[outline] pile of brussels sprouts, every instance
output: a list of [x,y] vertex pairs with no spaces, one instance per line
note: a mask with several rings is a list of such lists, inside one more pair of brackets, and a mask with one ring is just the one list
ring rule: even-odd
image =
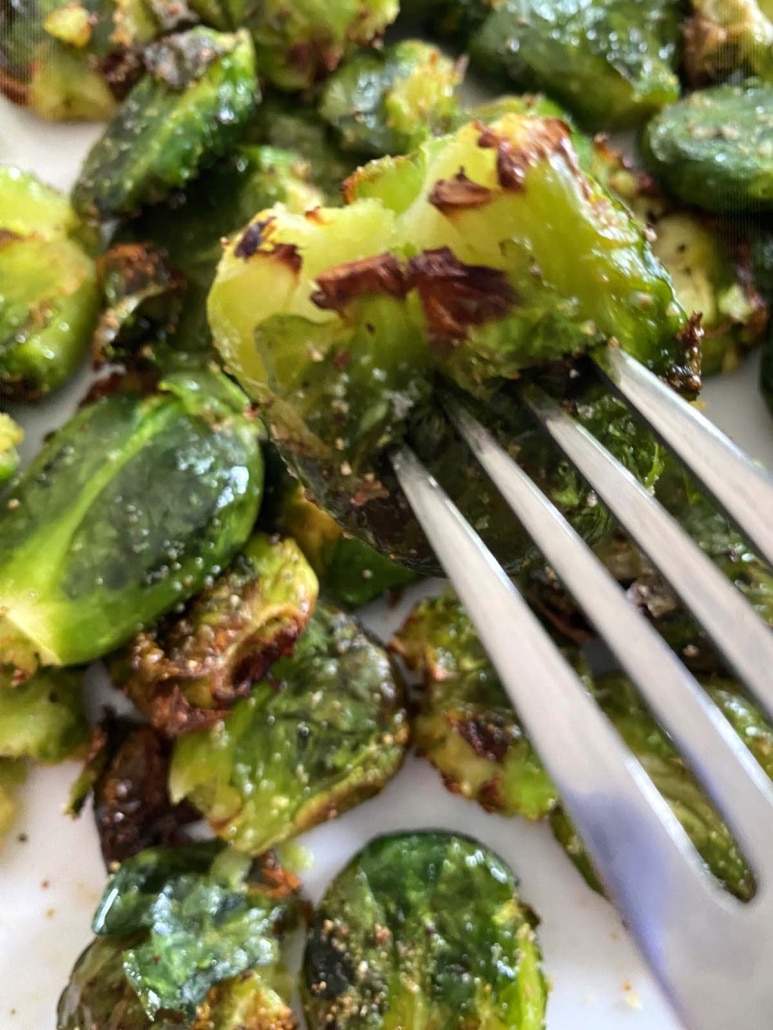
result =
[[[41,118],[105,120],[68,198],[23,170],[0,166],[0,430],[0,831],[12,822],[15,791],[30,761],[84,760],[69,806],[77,814],[91,797],[103,855],[113,873],[93,920],[95,939],[79,959],[59,1003],[58,1030],[264,1030],[296,1027],[283,939],[306,926],[300,997],[308,1028],[537,1028],[544,1025],[546,992],[532,914],[518,902],[513,873],[481,843],[438,830],[371,841],[338,876],[313,914],[273,848],[382,790],[412,746],[437,767],[449,789],[503,814],[546,820],[593,887],[604,890],[465,613],[452,593],[421,602],[389,646],[364,631],[351,610],[440,569],[389,467],[389,449],[407,439],[507,567],[679,818],[713,875],[744,900],[755,883],[730,834],[624,676],[592,676],[582,650],[595,634],[460,443],[436,399],[453,393],[504,440],[692,669],[772,778],[773,732],[670,589],[533,423],[519,398],[523,383],[537,382],[577,416],[678,517],[769,623],[773,623],[773,578],[733,528],[597,379],[587,354],[610,343],[628,350],[686,398],[696,397],[702,375],[734,370],[746,348],[763,344],[762,392],[773,407],[773,4],[768,0],[502,0],[276,0],[242,5],[234,0],[0,0],[0,91]],[[88,362],[97,374],[76,413],[50,436],[26,470],[19,471],[20,422]],[[135,714],[86,720],[83,671],[99,659]],[[600,132],[636,130],[642,170],[637,170]],[[468,64],[496,100],[466,104],[461,88]],[[213,839],[194,843],[189,827],[203,818]]]

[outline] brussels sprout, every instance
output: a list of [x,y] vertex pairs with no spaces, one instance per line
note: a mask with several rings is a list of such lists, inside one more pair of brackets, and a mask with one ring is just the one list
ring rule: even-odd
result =
[[[665,734],[649,714],[628,680],[623,675],[615,674],[600,678],[596,684],[597,699],[625,742],[641,763],[683,827],[710,871],[733,894],[743,900],[751,898],[755,889],[754,878],[731,835]],[[773,729],[757,707],[740,695],[736,683],[713,677],[702,681],[708,693],[752,752],[768,776],[773,778]],[[565,812],[559,808],[551,818],[555,834],[584,876],[595,889],[601,889],[591,862]]]
[[[495,5],[483,0],[468,6],[478,14],[466,44],[473,67],[501,80],[505,77],[521,88],[543,90],[569,108],[583,126],[592,130],[622,128],[639,124],[655,111],[679,98],[679,82],[676,74],[680,5],[679,0],[641,3],[636,0],[527,0],[506,0]],[[462,9],[467,4],[458,1],[449,7]]]
[[154,394],[112,393],[84,407],[49,439],[0,510],[0,652],[3,662],[27,676],[39,665],[79,665],[109,652],[172,607],[186,600],[238,553],[248,537],[256,517],[262,486],[262,464],[258,427],[244,407],[243,394],[220,373],[200,371],[169,376]]
[[504,376],[518,377],[522,369],[586,350],[611,335],[661,375],[684,387],[695,386],[695,329],[677,304],[670,281],[625,208],[611,201],[578,170],[567,127],[559,121],[510,114],[486,129],[471,123],[450,136],[426,143],[415,156],[372,162],[348,181],[350,204],[342,209],[319,209],[297,217],[277,208],[260,213],[227,247],[207,303],[213,335],[224,360],[250,394],[264,404],[276,444],[319,502],[350,529],[374,520],[364,506],[390,496],[378,461],[388,446],[404,435],[409,416],[430,404],[435,368],[452,376],[466,388],[486,396]]
[[306,492],[300,483],[286,472],[283,464],[274,448],[269,448],[267,456],[267,479],[265,501],[261,508],[260,521],[266,527],[294,538],[319,578],[322,595],[334,603],[357,609],[387,591],[407,585],[415,580],[415,574],[359,540],[350,536],[323,510],[306,497]]
[[683,202],[716,212],[773,210],[773,84],[750,80],[740,85],[719,85],[695,92],[669,107],[651,120],[646,127],[641,139],[642,155],[646,167],[671,193]]
[[251,697],[236,704],[225,721],[208,731],[176,739],[169,788],[174,801],[188,798],[205,816],[216,833],[242,851],[255,854],[336,815],[377,793],[401,766],[408,738],[408,726],[399,676],[382,648],[370,640],[353,619],[328,607],[319,605],[309,627],[299,641],[293,656],[275,663],[269,679],[255,685]]
[[[543,118],[567,118],[566,112],[561,106],[542,94],[504,94],[464,109],[460,111],[454,121],[455,128],[474,120],[487,124],[497,120],[508,114],[530,115]],[[573,141],[576,147],[578,136],[574,136]]]
[[388,1027],[441,1027],[445,1030],[476,1028],[535,1030],[544,1027],[547,992],[540,965],[540,954],[532,914],[519,902],[514,874],[493,852],[472,838],[438,831],[400,834],[374,839],[359,852],[329,886],[316,911],[307,939],[301,984],[303,1004],[309,1029],[378,1030]]
[[79,815],[89,795],[93,793],[93,810],[103,858],[108,869],[149,847],[182,845],[186,840],[182,827],[199,818],[192,806],[185,804],[173,805],[168,795],[168,776],[171,753],[171,743],[152,727],[109,713],[97,728],[84,769],[71,789],[68,810],[73,815]]
[[742,71],[769,79],[773,78],[773,22],[755,0],[691,0],[692,15],[683,25],[683,60],[688,79],[695,85],[720,80],[735,72]]
[[12,676],[0,669],[0,758],[29,758],[43,762],[58,762],[71,757],[88,742],[89,728],[83,706],[80,672],[56,669],[44,669],[18,686]]
[[485,810],[537,819],[547,814],[557,802],[556,790],[519,723],[517,717],[464,609],[452,592],[417,604],[391,645],[423,679],[418,701],[418,711],[413,724],[414,743],[421,754],[437,768],[449,790],[478,802]]
[[227,571],[191,600],[183,611],[169,614],[160,623],[136,636],[111,666],[116,681],[151,723],[170,737],[215,725],[240,698],[248,697],[252,683],[264,677],[278,657],[292,653],[297,640],[306,627],[314,609],[318,587],[316,577],[294,541],[273,539],[258,533],[249,540]]
[[398,0],[337,0],[321,3],[317,0],[223,0],[223,4],[234,24],[246,26],[253,37],[260,77],[283,90],[300,91],[312,86],[335,69],[346,52],[352,48],[377,42],[384,30],[397,16],[399,8]]
[[105,219],[133,212],[146,205],[160,201],[214,161],[239,139],[240,133],[256,107],[259,95],[255,75],[255,59],[251,41],[243,29],[231,35],[198,28],[166,37],[144,51],[148,73],[131,91],[117,114],[90,151],[73,188],[72,197],[76,210],[90,218]]
[[241,144],[234,148],[213,167],[206,170],[182,191],[175,193],[164,203],[153,206],[120,230],[118,238],[132,246],[141,246],[148,241],[162,254],[165,264],[182,275],[185,286],[181,311],[175,321],[177,329],[171,342],[177,350],[200,352],[211,346],[211,336],[206,314],[206,299],[222,250],[222,240],[245,224],[256,211],[280,201],[290,210],[300,212],[322,204],[322,196],[309,180],[309,165],[295,153],[271,147]]
[[145,352],[149,340],[157,336],[163,338],[173,331],[178,321],[185,283],[182,276],[168,268],[159,252],[148,245],[137,243],[119,243],[108,250],[96,263],[103,297],[102,309],[93,337],[94,362],[97,366]]
[[0,395],[30,400],[60,387],[81,365],[97,315],[98,293],[95,264],[81,244],[93,245],[93,237],[81,224],[64,196],[29,174],[8,167],[0,168]]
[[0,412],[0,489],[12,478],[19,466],[19,455],[16,448],[23,438],[23,431],[8,415]]
[[[221,1030],[237,1030],[246,1024],[235,1022],[244,1011],[260,1013],[263,991],[269,1011],[279,1009],[274,984],[281,979],[279,936],[298,922],[297,882],[280,868],[270,855],[255,863],[218,844],[206,842],[175,849],[149,849],[125,861],[110,882],[96,911],[93,926],[98,938],[79,958],[58,1006],[58,1030],[76,1030],[85,1026],[126,1030],[178,1026],[193,1030],[216,1026]],[[280,1027],[294,1027],[286,1005]],[[271,1023],[255,1023],[256,1030]],[[213,1021],[217,1012],[224,1021]]]
[[463,65],[446,57],[435,47],[421,41],[408,39],[378,51],[369,51],[356,54],[333,73],[324,84],[319,108],[322,116],[338,133],[343,147],[348,150],[371,156],[408,153],[429,137],[447,132],[458,119],[460,107],[454,92],[463,77]]
[[[326,204],[339,204],[342,199],[341,193],[343,181],[357,168],[358,161],[356,157],[343,151],[334,136],[333,130],[321,118],[316,108],[300,107],[290,98],[279,95],[269,95],[264,97],[247,131],[248,139],[260,144],[294,153],[308,163],[312,181],[324,194]],[[256,212],[253,208],[248,217]]]

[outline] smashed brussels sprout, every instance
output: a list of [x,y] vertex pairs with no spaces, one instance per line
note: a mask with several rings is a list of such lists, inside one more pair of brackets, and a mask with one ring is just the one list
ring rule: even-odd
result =
[[76,211],[89,218],[103,220],[131,213],[163,199],[237,142],[259,99],[251,39],[244,30],[229,34],[198,28],[166,37],[146,48],[144,60],[149,70],[131,92],[88,155],[71,194]]
[[0,167],[0,395],[20,401],[34,399],[64,385],[84,359],[97,316],[99,297],[96,268],[90,253],[96,239],[79,220],[65,197],[30,174],[10,167]]
[[330,885],[315,912],[306,943],[301,984],[303,1004],[309,1030],[383,1030],[390,1027],[436,1027],[451,1030],[541,1030],[544,1026],[547,992],[540,965],[540,954],[532,914],[519,902],[514,874],[492,851],[471,838],[435,831],[392,835],[373,840],[360,851]]
[[254,686],[251,697],[236,704],[226,719],[206,732],[186,735],[175,742],[169,788],[174,801],[187,798],[203,813],[216,833],[240,850],[255,854],[338,814],[377,793],[401,766],[409,736],[400,677],[385,651],[370,639],[350,616],[319,605],[309,626],[297,645],[293,656],[275,663],[268,678]]
[[753,74],[769,80],[773,78],[773,6],[765,13],[756,0],[691,0],[692,13],[683,26],[683,60],[687,76],[693,86],[722,80],[737,72]]
[[535,0],[507,0],[491,4],[490,0],[455,0],[449,6],[452,17],[457,9],[466,13],[462,20],[465,48],[469,50],[473,67],[499,80],[506,78],[521,88],[543,90],[567,107],[587,129],[617,129],[636,125],[679,96],[679,81],[677,76],[680,0]]
[[317,578],[295,542],[257,534],[251,538],[223,575],[194,597],[182,612],[169,614],[161,622],[137,635],[110,665],[114,679],[151,723],[170,737],[198,730],[220,721],[239,699],[248,697],[253,683],[263,678],[276,660],[292,653],[314,610],[318,587]]
[[57,1030],[82,1030],[86,1027],[104,1030],[141,1030],[178,1027],[188,1030],[240,1030],[244,1014],[265,1012],[276,1016],[277,1021],[247,1025],[291,1030],[295,1025],[288,1005],[276,994],[275,985],[283,983],[280,937],[296,925],[300,913],[296,880],[282,869],[270,854],[254,862],[219,844],[205,842],[174,849],[149,849],[124,862],[109,883],[92,921],[97,938],[80,956],[59,1002]]
[[773,84],[750,80],[743,84],[723,84],[692,93],[664,110],[648,123],[641,138],[642,157],[648,170],[679,200],[715,213],[773,210]]
[[0,652],[4,664],[15,668],[22,678],[41,665],[83,664],[121,645],[144,626],[197,592],[211,574],[226,565],[246,542],[255,520],[261,494],[263,471],[258,425],[250,415],[241,392],[220,373],[201,371],[168,376],[150,395],[115,392],[83,407],[48,440],[0,510]]
[[462,65],[445,56],[438,48],[418,40],[404,40],[383,49],[357,53],[328,78],[323,88],[319,109],[322,116],[338,133],[342,146],[347,150],[370,156],[408,153],[429,137],[447,132],[458,119],[460,107],[455,91],[462,78]]

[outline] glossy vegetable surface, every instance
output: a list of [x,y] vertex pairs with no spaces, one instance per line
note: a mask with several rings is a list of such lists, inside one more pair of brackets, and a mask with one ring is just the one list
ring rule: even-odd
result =
[[389,1027],[442,1027],[446,1030],[536,1030],[544,1026],[546,991],[540,967],[540,955],[530,913],[520,905],[512,872],[491,850],[471,839],[438,831],[381,837],[370,842],[331,883],[317,909],[306,944],[302,984],[304,1009],[310,1030],[336,1027],[340,1030],[378,1030]]

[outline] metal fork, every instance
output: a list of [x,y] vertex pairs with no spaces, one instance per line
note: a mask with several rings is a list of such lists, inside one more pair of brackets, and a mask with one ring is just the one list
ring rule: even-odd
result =
[[[569,591],[573,594],[703,785],[736,838],[755,875],[757,892],[746,904],[731,896],[709,875],[681,825],[599,709],[491,553],[410,449],[403,447],[391,457],[396,474],[439,559],[471,617],[507,691],[579,831],[608,892],[684,1023],[692,1030],[769,1030],[773,1017],[773,785],[731,727],[669,647],[627,599],[617,583],[550,502],[483,427],[451,399],[444,405],[453,423]],[[534,388],[521,394],[527,405],[693,612],[762,707],[773,717],[773,632],[647,490],[553,400]],[[623,351],[612,347],[596,361],[611,386],[637,410],[653,431],[687,464],[766,559],[773,564],[773,480],[707,420]]]

